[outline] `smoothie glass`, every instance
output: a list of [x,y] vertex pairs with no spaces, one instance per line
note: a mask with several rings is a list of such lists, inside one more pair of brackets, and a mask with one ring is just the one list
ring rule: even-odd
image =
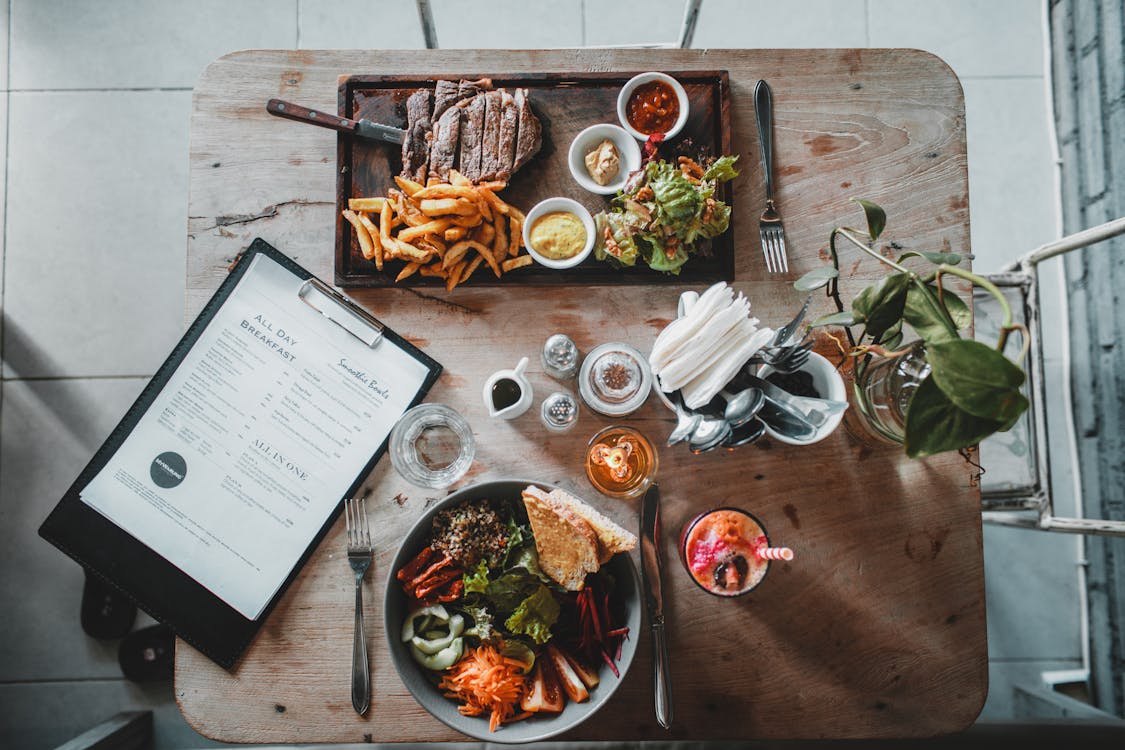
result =
[[682,529],[679,546],[680,558],[692,580],[710,594],[725,597],[741,596],[757,587],[765,577],[771,560],[792,560],[792,549],[771,547],[763,524],[755,516],[738,508],[722,507],[702,513],[691,520]]

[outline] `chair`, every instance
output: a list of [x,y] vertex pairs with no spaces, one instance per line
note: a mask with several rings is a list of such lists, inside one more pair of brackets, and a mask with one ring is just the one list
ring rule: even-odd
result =
[[[982,478],[983,520],[988,523],[1058,532],[1123,537],[1125,533],[1125,521],[1055,516],[1051,491],[1046,385],[1044,375],[1042,328],[1040,318],[1039,264],[1045,260],[1125,234],[1125,218],[1120,218],[1044,245],[1022,257],[1001,272],[986,276],[1007,298],[1018,321],[1027,327],[1030,339],[1026,370],[1025,394],[1031,403],[1029,410],[1009,432],[996,434],[982,442],[981,452],[989,466]],[[977,338],[984,341],[994,341],[999,325],[995,300],[986,292],[976,288],[974,295]],[[1075,438],[1073,424],[1062,425],[1073,445]],[[1036,517],[1017,515],[1012,511],[1035,511]],[[989,477],[989,473],[1007,475],[1000,481]],[[1013,340],[1012,345],[1021,345],[1023,341]]]

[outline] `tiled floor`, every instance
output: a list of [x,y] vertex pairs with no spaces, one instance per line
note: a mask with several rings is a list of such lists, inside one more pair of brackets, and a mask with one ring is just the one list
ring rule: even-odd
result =
[[[208,61],[238,48],[410,48],[424,45],[413,0],[154,0],[4,0],[0,5],[0,79],[7,94],[0,98],[0,198],[3,326],[3,380],[0,384],[0,625],[0,747],[49,748],[122,708],[154,707],[159,749],[208,746],[179,718],[169,685],[141,688],[121,680],[114,647],[84,637],[77,620],[82,579],[79,568],[37,538],[35,529],[171,347],[182,328],[190,90]],[[704,0],[695,39],[696,47],[894,46],[927,48],[946,59],[962,79],[967,101],[973,248],[978,269],[990,270],[1056,235],[1040,2],[1029,0],[816,0]],[[988,527],[985,536],[991,688],[983,719],[1012,717],[1011,685],[1036,680],[1040,671],[1081,666],[1077,539]],[[684,7],[679,0],[631,0],[610,5],[590,0],[523,1],[519,0],[431,0],[442,47],[549,47],[670,42],[677,38]],[[1053,378],[1061,378],[1061,348],[1047,354]]]

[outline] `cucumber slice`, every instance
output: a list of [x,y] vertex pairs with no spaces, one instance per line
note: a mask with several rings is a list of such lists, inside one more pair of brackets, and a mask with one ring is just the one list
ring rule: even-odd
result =
[[417,662],[423,667],[430,670],[438,671],[446,669],[454,665],[462,658],[464,650],[464,642],[462,637],[453,638],[452,644],[432,655],[425,654],[411,647],[411,654]]

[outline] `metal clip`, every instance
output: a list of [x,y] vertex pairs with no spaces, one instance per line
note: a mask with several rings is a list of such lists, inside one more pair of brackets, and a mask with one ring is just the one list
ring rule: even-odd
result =
[[[370,348],[375,348],[383,338],[384,325],[353,301],[315,278],[308,278],[301,286],[298,292],[298,297],[311,307],[361,341]],[[315,304],[312,300],[317,294],[327,304],[321,305]],[[330,315],[330,310],[337,310],[342,314],[338,316]]]

